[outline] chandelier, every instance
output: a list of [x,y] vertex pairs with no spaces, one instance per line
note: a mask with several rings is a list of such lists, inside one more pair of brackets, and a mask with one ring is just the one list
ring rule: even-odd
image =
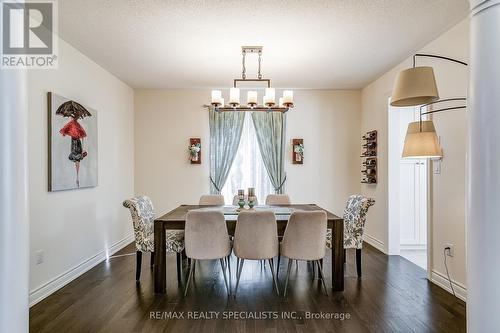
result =
[[[282,95],[276,104],[276,94],[275,89],[271,87],[271,80],[262,78],[261,70],[262,46],[242,46],[242,73],[241,78],[233,79],[233,87],[229,89],[229,102],[226,104],[221,90],[212,90],[211,95],[211,104],[204,107],[213,109],[218,112],[229,111],[255,111],[278,112],[286,112],[294,106],[293,95],[293,90],[284,90]],[[262,99],[262,105],[258,101],[258,94],[256,90],[248,90],[246,103],[240,103],[240,90],[237,85],[244,82],[263,82],[267,84],[267,88],[265,90],[265,94]],[[246,55],[250,53],[258,53],[258,74],[257,78],[247,78],[245,65]]]

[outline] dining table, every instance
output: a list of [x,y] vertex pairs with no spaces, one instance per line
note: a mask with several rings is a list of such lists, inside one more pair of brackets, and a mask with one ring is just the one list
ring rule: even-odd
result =
[[[166,293],[166,278],[167,274],[166,259],[167,254],[166,249],[166,234],[167,230],[184,230],[185,226],[187,213],[192,210],[218,210],[223,212],[229,235],[234,235],[238,214],[242,210],[237,206],[215,206],[193,205],[181,205],[154,220],[154,293]],[[277,220],[277,228],[278,236],[283,236],[290,215],[295,211],[313,211],[322,210],[327,213],[327,227],[332,230],[331,273],[332,287],[334,291],[344,291],[344,285],[343,230],[344,226],[343,219],[324,209],[315,204],[287,204],[285,205],[261,206],[255,206],[250,210],[269,210],[274,212]]]

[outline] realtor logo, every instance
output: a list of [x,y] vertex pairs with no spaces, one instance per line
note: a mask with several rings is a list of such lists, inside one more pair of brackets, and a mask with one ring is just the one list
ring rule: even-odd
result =
[[57,57],[56,53],[57,39],[55,32],[57,14],[56,7],[56,2],[51,0],[31,2],[23,1],[5,0],[1,2],[2,32],[2,53],[1,68],[57,68]]

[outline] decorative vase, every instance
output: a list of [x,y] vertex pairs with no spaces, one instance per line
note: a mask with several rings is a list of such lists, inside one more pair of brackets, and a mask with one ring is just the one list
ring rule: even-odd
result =
[[255,198],[253,197],[250,198],[250,196],[248,200],[248,205],[251,210],[254,206],[255,202]]
[[238,202],[238,206],[239,204],[240,209],[243,209],[245,205],[245,201],[243,197],[242,199],[241,196]]

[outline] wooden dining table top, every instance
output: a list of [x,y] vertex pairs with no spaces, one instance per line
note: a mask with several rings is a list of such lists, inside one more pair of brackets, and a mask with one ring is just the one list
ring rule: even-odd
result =
[[199,205],[181,205],[165,214],[155,219],[155,222],[167,222],[167,224],[178,222],[185,222],[187,213],[192,210],[198,210],[202,209],[211,210],[217,210],[223,212],[226,221],[236,221],[239,211],[261,211],[266,210],[275,212],[276,220],[279,221],[287,221],[292,213],[295,211],[316,211],[321,210],[326,212],[328,222],[333,222],[343,219],[325,209],[322,208],[315,204],[289,204],[287,205],[279,205],[265,206],[267,205],[256,206],[252,209],[244,209],[240,210],[238,206],[221,206]]

